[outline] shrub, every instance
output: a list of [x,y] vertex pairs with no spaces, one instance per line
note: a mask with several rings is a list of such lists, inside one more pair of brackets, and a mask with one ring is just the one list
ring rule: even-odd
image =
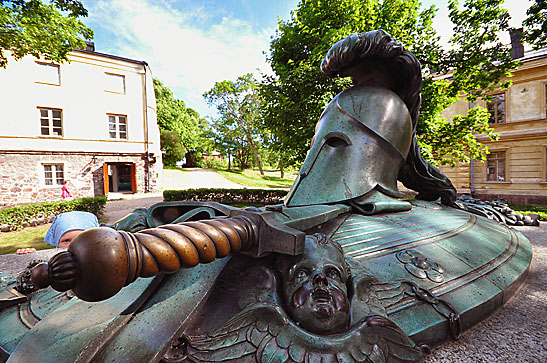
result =
[[217,189],[202,188],[198,189],[178,190],[167,190],[163,192],[164,201],[213,201],[228,204],[259,204],[263,205],[281,203],[288,192],[286,190],[266,189]]
[[227,161],[223,160],[219,160],[213,157],[207,158],[200,157],[195,159],[195,166],[202,168],[217,169],[226,169],[228,164]]
[[223,160],[222,161],[214,158],[209,158],[205,159],[202,159],[203,165],[202,167],[204,168],[219,169],[223,169],[227,168],[227,164],[228,163]]
[[547,206],[536,206],[531,204],[523,205],[515,204],[511,204],[510,207],[512,209],[517,213],[520,213],[524,215],[531,214],[537,214],[539,215],[541,220],[546,221],[547,221]]
[[58,214],[70,211],[86,211],[101,217],[107,198],[104,196],[96,196],[98,197],[78,198],[80,199],[58,201],[35,204],[24,205],[16,207],[12,207],[0,210],[0,223],[3,232],[15,230],[32,225],[37,225],[47,223],[53,219]]

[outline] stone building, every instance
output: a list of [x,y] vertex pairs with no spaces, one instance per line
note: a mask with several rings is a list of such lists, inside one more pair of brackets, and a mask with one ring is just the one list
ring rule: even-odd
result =
[[[516,45],[513,52],[521,62],[520,66],[513,71],[512,84],[507,90],[496,92],[490,102],[479,101],[480,105],[487,107],[490,113],[490,124],[500,136],[498,141],[490,141],[484,134],[476,137],[487,146],[489,151],[486,163],[474,160],[467,164],[459,163],[456,168],[442,167],[441,169],[452,181],[459,193],[470,193],[474,196],[485,200],[504,199],[511,203],[526,204],[547,205],[547,48],[531,52],[525,52]],[[448,118],[458,114],[464,114],[473,106],[461,100],[444,112]]]
[[0,207],[57,200],[61,199],[61,188],[64,180],[70,180],[72,194],[76,197],[86,197],[106,195],[110,192],[146,192],[155,190],[162,173],[162,165],[159,134],[156,117],[156,105],[151,72],[146,62],[95,52],[93,43],[89,43],[86,50],[75,50],[69,54],[69,62],[58,64],[28,56],[19,61],[9,60],[7,69],[0,69],[0,99],[3,106],[0,115]]

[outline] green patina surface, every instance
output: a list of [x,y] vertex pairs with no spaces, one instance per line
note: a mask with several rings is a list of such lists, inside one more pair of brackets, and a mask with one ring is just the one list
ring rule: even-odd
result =
[[[481,320],[498,308],[511,296],[519,281],[527,273],[532,257],[532,249],[529,241],[517,231],[487,219],[436,204],[420,202],[414,205],[412,211],[393,214],[372,216],[350,215],[333,235],[332,239],[340,243],[346,255],[357,259],[372,273],[383,280],[392,281],[409,280],[427,289],[454,306],[461,316],[462,328],[467,328]],[[390,318],[406,333],[417,341],[439,342],[449,337],[445,319],[426,303],[409,297],[401,302],[387,308]],[[396,258],[398,252],[415,251],[440,265],[444,271],[442,283],[433,281],[427,276],[420,278],[410,273],[404,264]]]
[[[306,231],[321,230],[341,245],[347,258],[353,258],[375,277],[383,281],[410,281],[428,290],[449,303],[461,314],[461,328],[467,329],[501,306],[514,292],[526,274],[532,258],[531,246],[528,240],[517,231],[487,219],[454,209],[427,202],[412,202],[412,209],[372,215],[353,214],[348,206],[343,205],[283,208],[271,213],[269,218],[278,224]],[[2,310],[0,317],[2,329],[0,344],[11,356],[11,361],[38,361],[89,359],[100,361],[117,361],[131,359],[146,361],[158,360],[173,339],[185,329],[187,319],[198,312],[228,258],[187,270],[182,270],[172,275],[142,280],[125,288],[116,296],[103,302],[89,303],[49,289],[42,290],[34,295],[30,302]],[[408,295],[386,307],[387,316],[415,341],[434,344],[450,338],[447,320],[426,303]],[[418,271],[408,259],[420,256],[436,267]],[[136,225],[146,218],[148,212],[140,209],[131,219]],[[161,211],[161,207],[173,207],[174,203],[164,203],[148,211]],[[233,210],[216,205],[216,212]],[[198,210],[212,206],[192,205]],[[184,203],[182,209],[185,213],[189,206]],[[333,228],[328,224],[337,221]]]

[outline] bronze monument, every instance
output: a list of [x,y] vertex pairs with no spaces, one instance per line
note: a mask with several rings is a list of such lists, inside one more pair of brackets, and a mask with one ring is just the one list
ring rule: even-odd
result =
[[[462,210],[456,203],[456,190],[442,173],[422,158],[415,134],[419,111],[422,79],[419,61],[386,33],[381,30],[352,35],[332,46],[320,67],[325,76],[351,76],[354,86],[341,92],[329,103],[317,124],[310,151],[284,204],[255,208],[240,209],[212,202],[163,202],[118,221],[112,228],[102,227],[80,233],[67,250],[27,272],[25,294],[9,287],[2,290],[0,318],[0,354],[11,362],[45,361],[286,362],[419,362],[431,346],[459,335],[507,301],[526,277],[532,257],[530,242],[520,233],[500,223]],[[418,192],[416,199],[407,201],[398,190],[397,181]]]

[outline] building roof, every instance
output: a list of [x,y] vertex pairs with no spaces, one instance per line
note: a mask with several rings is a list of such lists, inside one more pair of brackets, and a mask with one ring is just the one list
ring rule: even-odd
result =
[[538,50],[525,52],[523,57],[518,59],[519,60],[523,62],[525,62],[543,58],[547,57],[547,47]]
[[131,59],[119,56],[104,53],[88,50],[79,49],[75,49],[72,51],[88,54],[101,56],[109,58],[133,63],[143,65],[148,65],[146,61],[143,61]]

